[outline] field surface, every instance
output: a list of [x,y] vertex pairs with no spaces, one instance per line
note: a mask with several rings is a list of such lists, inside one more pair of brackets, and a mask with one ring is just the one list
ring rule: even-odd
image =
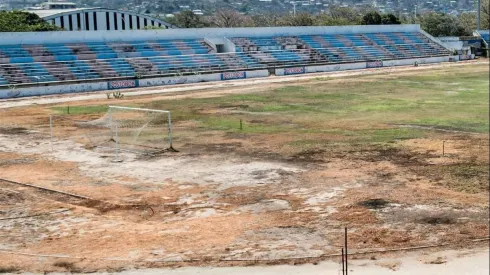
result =
[[[350,253],[449,244],[454,247],[463,247],[488,237],[489,97],[488,63],[476,63],[467,66],[423,67],[408,71],[386,71],[365,75],[354,75],[337,78],[321,76],[284,83],[274,83],[160,95],[133,96],[120,99],[97,99],[47,105],[35,105],[0,109],[0,178],[79,195],[71,196],[0,180],[0,269],[36,271],[114,271],[129,267],[148,267],[192,265],[244,265],[318,261],[341,251],[344,227],[348,228]],[[96,150],[90,140],[104,131],[59,121],[100,121],[107,113],[108,105],[115,105],[168,110],[172,111],[174,146],[179,152],[169,152],[149,157],[125,152],[120,154],[121,162],[114,162],[113,150]],[[54,138],[50,143],[49,114],[55,114]],[[372,257],[368,254],[353,257]]]

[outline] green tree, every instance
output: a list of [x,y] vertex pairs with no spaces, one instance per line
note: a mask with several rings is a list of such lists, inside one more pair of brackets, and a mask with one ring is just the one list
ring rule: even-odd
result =
[[253,21],[253,26],[258,27],[271,27],[278,26],[280,25],[281,17],[275,13],[270,13],[268,14],[264,14],[254,15],[251,17],[252,23]]
[[440,13],[427,13],[419,18],[420,22],[421,28],[433,36],[461,36],[465,35],[465,29],[460,23],[457,17],[451,15]]
[[212,24],[218,27],[226,28],[235,27],[242,27],[246,26],[253,25],[250,18],[230,9],[221,9],[216,11],[216,13],[212,16],[211,20]]
[[316,23],[312,15],[308,13],[304,12],[293,15],[289,15],[283,16],[280,20],[280,25],[283,26],[312,26]]
[[326,13],[322,13],[318,15],[317,15],[315,19],[316,25],[323,26],[335,26],[352,25],[356,25],[360,23],[358,22],[351,22],[348,18],[344,18],[340,17],[335,18]]
[[490,5],[489,0],[481,0],[481,29],[490,29]]
[[477,14],[475,13],[463,13],[458,16],[458,19],[462,28],[464,29],[464,35],[470,36],[474,33],[472,32],[477,29]]
[[351,22],[351,24],[356,25],[360,24],[361,20],[361,16],[359,12],[357,10],[350,7],[342,7],[334,5],[327,10],[327,14],[334,20],[345,21]]
[[205,24],[201,19],[201,17],[195,14],[191,11],[189,10],[185,10],[175,15],[175,23],[178,27],[185,28],[201,28],[205,26]]
[[382,24],[382,19],[381,15],[377,12],[376,11],[372,11],[365,14],[362,18],[361,24],[364,25],[378,25]]
[[401,24],[401,23],[400,19],[393,14],[389,13],[387,14],[383,14],[381,17],[381,24],[385,24],[383,25],[390,24]]
[[0,11],[0,32],[27,32],[50,31],[55,31],[64,30],[56,26],[50,24],[45,21],[36,14],[22,11]]

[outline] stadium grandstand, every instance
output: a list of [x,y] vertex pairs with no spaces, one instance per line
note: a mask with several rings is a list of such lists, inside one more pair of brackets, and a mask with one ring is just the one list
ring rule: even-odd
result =
[[489,30],[478,30],[474,32],[474,36],[475,35],[481,38],[482,42],[482,52],[483,50],[488,58],[490,55],[489,53],[490,49],[490,43]]
[[445,46],[420,29],[419,25],[377,26],[244,28],[232,29],[188,29],[60,32],[38,33],[5,33],[6,39],[0,41],[0,98],[94,91],[101,90],[211,81],[293,74],[404,65],[445,62],[459,60]]

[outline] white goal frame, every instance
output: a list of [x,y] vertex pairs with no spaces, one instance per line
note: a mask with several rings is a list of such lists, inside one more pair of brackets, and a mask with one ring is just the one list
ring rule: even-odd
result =
[[[115,109],[125,110],[134,111],[152,112],[157,113],[167,113],[168,115],[168,128],[169,148],[173,149],[172,142],[172,129],[171,112],[166,110],[160,110],[152,109],[140,108],[126,107],[109,105],[108,108],[110,109],[108,109],[110,124],[111,138],[113,138],[113,129],[112,124],[113,126],[112,114],[112,110]],[[117,123],[116,125],[116,130],[117,128]]]
[[[109,105],[107,113],[108,119],[108,125],[106,126],[110,132],[108,141],[114,141],[115,146],[111,148],[115,150],[115,157],[118,161],[119,151],[126,151],[133,152],[133,150],[129,150],[120,148],[119,131],[120,131],[118,123],[114,118],[113,114],[116,110],[127,111],[131,111],[152,113],[167,114],[168,126],[168,138],[169,148],[161,150],[164,151],[179,152],[173,148],[172,127],[172,123],[171,112],[167,110],[163,110],[143,108],[129,107]],[[54,117],[59,116],[55,114],[50,114],[49,121],[51,150],[53,150],[54,126]],[[102,146],[99,148],[108,148],[103,146]]]

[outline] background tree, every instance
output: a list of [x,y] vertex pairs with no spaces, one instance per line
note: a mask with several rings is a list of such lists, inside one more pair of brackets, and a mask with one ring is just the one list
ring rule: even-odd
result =
[[0,11],[0,32],[27,32],[50,31],[55,31],[64,30],[56,26],[50,24],[45,21],[36,14],[22,11]]
[[211,18],[211,20],[212,24],[218,27],[224,28],[239,27],[247,26],[252,24],[250,18],[230,9],[221,9],[216,11],[214,15]]
[[390,24],[401,24],[401,20],[393,14],[389,13],[387,14],[383,14],[381,17],[381,24],[385,24],[383,25]]
[[382,18],[380,14],[378,12],[374,11],[373,12],[369,12],[362,17],[361,25],[380,25],[382,22]]
[[316,23],[312,15],[308,13],[299,13],[295,15],[291,15],[283,16],[280,21],[280,25],[283,26],[312,26]]
[[472,32],[477,29],[477,14],[475,13],[463,13],[458,16],[458,20],[460,24],[460,25],[464,30],[464,35],[466,35],[470,36],[474,33]]
[[206,26],[205,22],[202,21],[200,16],[193,13],[193,12],[189,10],[185,10],[175,15],[175,25],[182,28],[201,28]]
[[437,37],[440,36],[465,36],[465,29],[460,23],[457,17],[451,15],[439,13],[427,13],[419,18],[421,26],[421,28],[430,34]]
[[256,15],[252,16],[251,19],[253,23],[253,26],[258,27],[274,27],[279,25],[280,23],[281,17],[276,13],[267,13],[269,14],[264,14]]
[[490,6],[489,0],[481,0],[481,29],[490,29]]
[[341,7],[333,5],[325,12],[321,13],[316,16],[316,24],[319,25],[327,26],[348,25],[356,25],[360,24],[361,20],[360,11],[349,7]]
[[356,25],[360,24],[361,20],[361,13],[355,9],[348,7],[342,7],[334,5],[333,5],[327,10],[327,14],[334,20],[345,20],[349,22],[354,25]]

